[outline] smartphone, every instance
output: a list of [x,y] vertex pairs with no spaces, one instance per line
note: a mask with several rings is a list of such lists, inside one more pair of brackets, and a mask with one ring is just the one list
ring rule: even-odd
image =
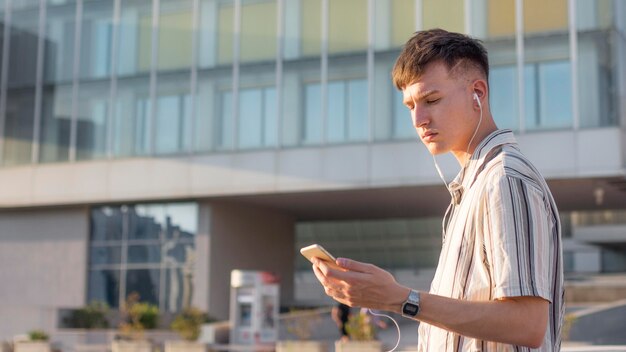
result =
[[303,247],[300,251],[302,255],[312,262],[312,257],[316,257],[322,260],[327,261],[333,264],[337,263],[336,262],[336,258],[320,245],[316,244],[313,244],[306,247]]

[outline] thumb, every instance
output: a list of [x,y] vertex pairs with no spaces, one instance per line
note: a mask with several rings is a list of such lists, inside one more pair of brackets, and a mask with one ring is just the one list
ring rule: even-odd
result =
[[353,272],[370,273],[372,270],[372,265],[367,263],[364,263],[350,259],[346,258],[338,258],[336,262],[336,264],[345,269]]

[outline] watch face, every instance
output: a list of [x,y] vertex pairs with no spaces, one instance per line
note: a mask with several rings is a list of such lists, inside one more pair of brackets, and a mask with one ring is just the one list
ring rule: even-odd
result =
[[403,308],[403,314],[407,315],[414,316],[417,314],[419,310],[419,306],[411,303],[406,303]]

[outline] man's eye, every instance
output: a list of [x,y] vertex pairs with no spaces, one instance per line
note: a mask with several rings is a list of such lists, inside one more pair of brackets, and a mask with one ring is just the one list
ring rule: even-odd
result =
[[434,99],[428,100],[425,102],[429,105],[430,105],[434,104],[440,101],[440,98],[436,98],[438,99]]

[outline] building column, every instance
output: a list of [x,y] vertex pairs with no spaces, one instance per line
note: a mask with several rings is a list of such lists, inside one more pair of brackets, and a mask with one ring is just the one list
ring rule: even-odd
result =
[[280,277],[280,297],[281,305],[293,303],[295,252],[295,220],[284,212],[258,207],[221,202],[211,202],[200,205],[200,228],[198,242],[199,249],[196,294],[198,306],[206,309],[211,316],[220,319],[229,319],[230,273],[233,269],[268,271]]

